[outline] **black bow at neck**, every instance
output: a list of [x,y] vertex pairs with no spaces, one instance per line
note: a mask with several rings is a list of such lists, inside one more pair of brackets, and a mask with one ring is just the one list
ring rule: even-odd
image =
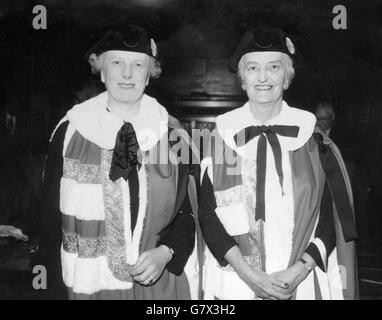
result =
[[250,126],[243,129],[237,133],[234,137],[235,142],[238,147],[240,147],[246,144],[255,137],[259,136],[259,139],[257,147],[257,158],[256,162],[257,164],[256,173],[257,177],[256,186],[256,207],[255,216],[256,222],[259,218],[265,221],[265,185],[266,171],[267,139],[271,147],[274,155],[276,168],[283,194],[284,194],[283,187],[283,183],[282,156],[281,147],[277,135],[292,137],[298,137],[299,126],[273,125],[267,126],[263,125],[261,126]]
[[133,170],[139,169],[141,165],[138,160],[137,154],[139,147],[137,140],[135,131],[131,123],[125,122],[117,134],[115,146],[114,148],[109,176],[113,183],[121,177],[127,181],[129,176]]

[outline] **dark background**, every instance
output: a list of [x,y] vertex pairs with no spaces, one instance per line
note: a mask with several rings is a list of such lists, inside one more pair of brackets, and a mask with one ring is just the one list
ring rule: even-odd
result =
[[[225,111],[241,105],[245,97],[239,86],[236,75],[228,72],[227,60],[246,29],[261,24],[269,24],[279,27],[289,34],[296,47],[298,56],[295,62],[296,77],[285,95],[285,100],[292,106],[313,111],[316,102],[329,99],[334,105],[336,112],[335,130],[338,143],[351,172],[357,211],[357,223],[360,235],[360,262],[365,268],[382,266],[382,242],[382,114],[382,0],[344,0],[340,1],[302,0],[279,1],[271,0],[79,0],[42,0],[38,1],[16,0],[2,0],[0,5],[0,187],[4,191],[0,197],[0,224],[12,221],[33,233],[26,221],[36,209],[33,204],[40,194],[39,178],[50,134],[58,121],[75,102],[103,89],[97,75],[92,75],[84,54],[110,27],[130,23],[143,25],[151,34],[158,44],[163,70],[161,78],[151,81],[147,92],[155,97],[174,115],[186,124],[193,119],[202,123]],[[32,25],[34,6],[41,4],[47,8],[47,30],[35,30]],[[332,25],[334,5],[345,5],[347,12],[347,30],[335,30]],[[14,135],[6,132],[5,113],[17,116]],[[19,194],[31,195],[22,199]]]
[[[280,27],[291,36],[297,48],[296,77],[291,87],[286,93],[286,100],[293,106],[312,110],[316,101],[329,99],[334,103],[337,113],[337,126],[343,130],[349,144],[359,146],[351,151],[351,156],[371,169],[379,166],[381,148],[377,148],[382,132],[379,128],[381,117],[380,105],[382,98],[382,1],[370,0],[365,1],[347,0],[341,2],[347,9],[347,30],[336,30],[331,26],[334,15],[331,10],[339,2],[312,0],[305,1],[245,0],[145,0],[137,1],[97,0],[45,0],[38,1],[16,0],[2,1],[0,5],[0,102],[1,108],[17,115],[18,134],[25,132],[25,139],[31,140],[26,146],[30,153],[43,151],[45,145],[39,140],[43,137],[44,142],[57,121],[74,102],[76,92],[89,82],[89,78],[97,82],[97,76],[92,76],[83,55],[109,27],[129,22],[139,24],[147,28],[158,43],[163,65],[163,77],[151,82],[148,92],[168,104],[167,108],[176,113],[174,101],[185,100],[220,100],[229,101],[242,100],[243,96],[235,75],[229,73],[225,63],[246,28],[266,23]],[[42,3],[47,9],[47,30],[34,30],[32,24],[33,17],[32,7]]]

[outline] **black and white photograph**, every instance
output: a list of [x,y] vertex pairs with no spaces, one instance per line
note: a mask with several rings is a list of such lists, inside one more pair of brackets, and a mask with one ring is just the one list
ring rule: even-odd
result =
[[141,314],[174,317],[239,314],[239,300],[382,300],[382,0],[287,0],[2,0],[0,4],[0,300],[141,300],[146,304]]

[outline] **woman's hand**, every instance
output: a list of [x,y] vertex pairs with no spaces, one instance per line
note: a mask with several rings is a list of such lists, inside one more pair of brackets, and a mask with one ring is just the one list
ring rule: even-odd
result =
[[241,279],[253,290],[257,297],[268,299],[273,299],[286,300],[291,298],[291,294],[283,291],[288,289],[288,284],[281,280],[275,278],[271,276],[264,272],[254,270],[251,266],[249,266],[243,257],[238,247],[236,245],[226,252],[225,258],[230,264],[234,269]]
[[159,247],[145,251],[139,257],[131,272],[130,273],[134,280],[135,281],[143,285],[148,286],[154,284],[162,274],[165,267],[172,257],[172,255],[169,248],[163,245],[159,246]]
[[242,278],[247,284],[254,292],[257,297],[265,299],[278,300],[287,300],[291,298],[291,294],[288,291],[288,284],[283,281],[273,277],[264,272],[260,271],[251,270],[249,277]]
[[287,300],[291,298],[291,294],[287,292],[288,288],[288,284],[283,281],[273,277],[264,272],[253,270],[250,266],[250,269],[244,273],[241,277],[254,292],[257,297],[265,299],[278,300]]
[[309,273],[308,269],[306,268],[302,262],[299,261],[287,269],[278,272],[272,273],[272,277],[279,280],[283,281],[289,284],[289,288],[288,289],[276,288],[279,292],[281,292],[285,294],[289,293],[291,294],[297,287],[307,276]]

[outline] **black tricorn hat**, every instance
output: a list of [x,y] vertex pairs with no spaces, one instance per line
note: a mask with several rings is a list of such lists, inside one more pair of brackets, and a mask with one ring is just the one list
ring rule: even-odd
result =
[[280,30],[276,28],[269,26],[262,26],[250,31],[247,31],[242,37],[234,53],[231,57],[229,61],[229,68],[231,72],[236,72],[238,68],[238,64],[243,55],[247,53],[254,52],[273,51],[285,53],[291,57],[294,57],[295,51],[294,45],[290,39]]
[[115,28],[108,30],[100,40],[92,47],[88,50],[85,56],[87,60],[91,54],[99,55],[106,51],[115,50],[138,52],[143,53],[155,58],[157,57],[157,48],[155,43],[153,39],[151,39],[147,31],[141,27],[134,25],[130,24],[123,28]]

